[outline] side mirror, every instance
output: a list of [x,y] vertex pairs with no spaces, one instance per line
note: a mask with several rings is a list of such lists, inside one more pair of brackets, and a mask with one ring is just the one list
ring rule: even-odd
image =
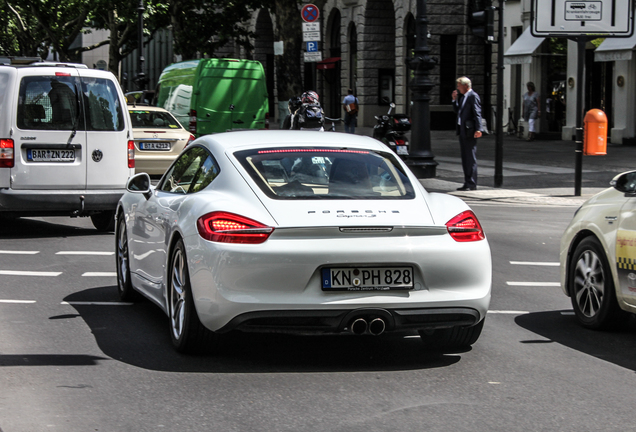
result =
[[140,173],[133,176],[128,180],[126,188],[128,192],[137,193],[141,193],[147,196],[151,193],[151,179],[147,173]]
[[620,174],[615,177],[610,181],[610,185],[616,189],[617,191],[625,193],[625,196],[631,197],[636,196],[636,171],[631,171]]
[[395,103],[391,102],[390,105],[391,108],[395,108],[396,107]]

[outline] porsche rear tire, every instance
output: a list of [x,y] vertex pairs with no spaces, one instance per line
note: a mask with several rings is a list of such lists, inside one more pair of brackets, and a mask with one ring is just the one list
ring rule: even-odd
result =
[[178,352],[190,354],[199,354],[211,352],[215,349],[218,341],[218,335],[204,327],[199,318],[195,306],[189,276],[185,247],[182,240],[178,240],[171,254],[168,293],[168,305],[170,334],[173,345]]
[[483,329],[485,318],[477,324],[471,327],[455,327],[430,331],[424,330],[418,331],[422,340],[428,347],[438,349],[456,349],[469,347],[477,341]]

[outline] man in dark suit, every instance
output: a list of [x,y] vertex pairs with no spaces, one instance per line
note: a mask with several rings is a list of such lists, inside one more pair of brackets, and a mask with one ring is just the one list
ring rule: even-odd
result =
[[481,113],[481,104],[479,96],[472,88],[472,84],[470,79],[466,77],[461,77],[456,80],[457,88],[452,94],[453,104],[453,108],[457,116],[456,127],[456,131],[459,136],[462,164],[464,175],[464,185],[456,190],[464,191],[477,189],[477,162],[476,158],[477,142],[477,138],[482,137]]

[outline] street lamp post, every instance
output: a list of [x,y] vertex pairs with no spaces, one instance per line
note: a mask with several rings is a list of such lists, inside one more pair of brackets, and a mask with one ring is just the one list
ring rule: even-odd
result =
[[437,163],[431,150],[430,127],[430,98],[428,94],[433,87],[433,83],[429,77],[429,71],[434,68],[438,60],[428,56],[430,50],[427,44],[428,28],[428,22],[426,8],[426,0],[417,0],[416,39],[414,57],[408,60],[408,67],[414,71],[414,77],[410,84],[413,104],[412,115],[412,129],[409,155],[405,162],[418,178],[435,178]]

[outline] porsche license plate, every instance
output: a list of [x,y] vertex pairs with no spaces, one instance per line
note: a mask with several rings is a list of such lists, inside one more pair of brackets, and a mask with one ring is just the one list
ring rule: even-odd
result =
[[140,149],[143,150],[158,150],[169,151],[171,147],[169,142],[141,142],[140,145]]
[[361,291],[406,290],[413,289],[413,267],[370,267],[348,268],[322,268],[322,289],[326,291]]
[[27,160],[33,162],[74,162],[75,158],[75,154],[74,149],[27,149]]

